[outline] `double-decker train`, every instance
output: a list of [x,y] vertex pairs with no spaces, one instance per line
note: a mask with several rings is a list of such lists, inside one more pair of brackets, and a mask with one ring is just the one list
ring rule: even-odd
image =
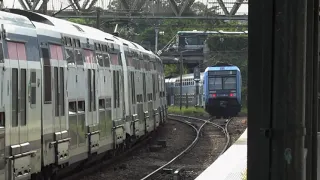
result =
[[166,105],[163,64],[160,58],[136,43],[125,40],[94,28],[32,12],[14,9],[0,11],[0,108],[0,179],[18,180],[36,178],[49,179],[53,174],[67,168],[77,167],[82,162],[88,162],[99,159],[109,152],[117,152],[124,148],[129,146],[143,136],[156,130],[160,123],[166,119]]

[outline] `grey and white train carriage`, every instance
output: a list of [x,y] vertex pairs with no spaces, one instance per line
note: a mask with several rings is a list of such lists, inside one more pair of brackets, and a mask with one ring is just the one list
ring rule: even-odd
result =
[[182,75],[182,94],[180,97],[180,76],[176,77],[170,78],[165,79],[167,97],[167,101],[169,105],[179,105],[180,103],[180,98],[182,98],[182,104],[185,105],[193,106],[197,105],[202,106],[203,86],[203,73],[200,73],[199,90],[198,98],[199,100],[197,103],[196,92],[196,84],[194,80],[194,75],[195,74],[191,73],[190,74],[186,74]]
[[1,36],[0,67],[0,179],[28,179],[41,176],[50,176],[56,171],[87,159],[94,159],[91,155],[96,154],[95,158],[98,159],[108,151],[116,151],[120,148],[126,147],[140,137],[155,130],[166,117],[166,106],[163,66],[162,62],[156,55],[137,44],[90,27],[73,23],[41,14],[21,10],[11,9],[9,13],[0,11]]

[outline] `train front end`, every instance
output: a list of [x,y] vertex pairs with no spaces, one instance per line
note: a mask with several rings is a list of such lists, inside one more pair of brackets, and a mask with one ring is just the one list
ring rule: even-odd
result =
[[236,66],[229,64],[223,63],[219,63],[211,67],[206,68],[204,75],[204,84],[203,88],[205,104],[205,110],[212,116],[216,116],[217,118],[224,117],[224,118],[237,116],[241,109],[241,74],[240,69]]

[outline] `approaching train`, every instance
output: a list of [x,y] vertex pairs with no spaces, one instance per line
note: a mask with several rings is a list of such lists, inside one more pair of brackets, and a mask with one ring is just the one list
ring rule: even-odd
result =
[[225,63],[217,63],[216,65],[209,67],[205,69],[203,80],[204,102],[204,108],[209,114],[218,118],[222,116],[225,118],[230,117],[234,117],[240,112],[241,108],[241,88],[242,86],[241,73],[239,68],[233,65]]
[[161,59],[137,44],[101,31],[97,29],[32,12],[14,9],[10,9],[6,12],[0,11],[1,34],[0,72],[1,76],[0,87],[0,179],[18,180],[35,178],[48,179],[55,173],[67,168],[77,167],[82,162],[90,162],[100,159],[108,154],[114,154],[126,148],[143,136],[155,130],[167,117],[163,67]]

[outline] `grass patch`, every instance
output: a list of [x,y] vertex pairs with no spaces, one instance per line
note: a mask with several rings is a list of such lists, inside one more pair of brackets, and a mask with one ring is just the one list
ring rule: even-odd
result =
[[169,106],[168,109],[168,113],[176,114],[187,115],[197,115],[199,116],[208,115],[206,111],[203,108],[199,107],[192,107],[194,106],[190,107],[186,108],[187,107],[182,107],[181,111],[179,106]]

